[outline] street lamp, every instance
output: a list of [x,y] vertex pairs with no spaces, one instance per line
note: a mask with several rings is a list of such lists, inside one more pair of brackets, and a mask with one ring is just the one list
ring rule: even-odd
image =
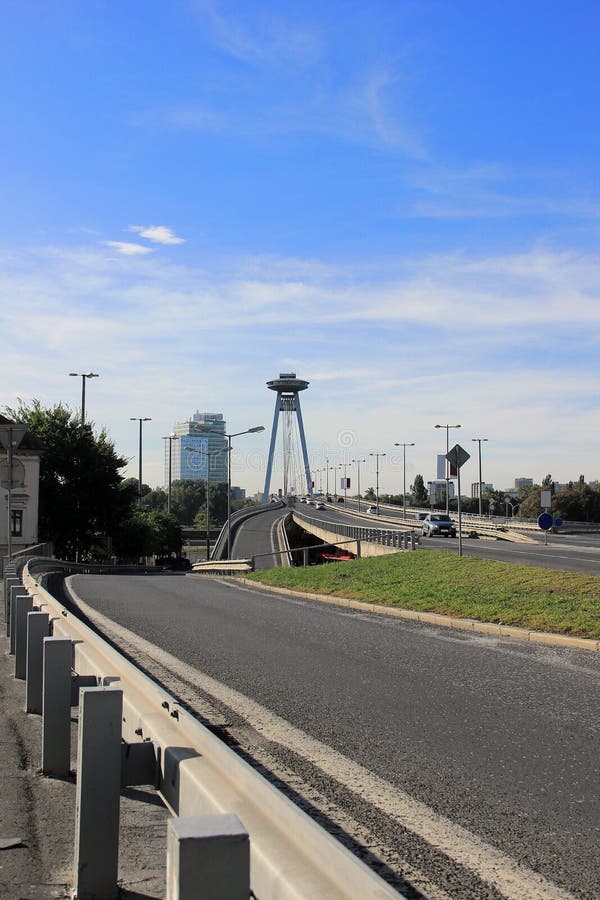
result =
[[403,449],[403,517],[406,518],[406,447],[409,446],[411,447],[415,445],[414,442],[408,443],[398,443],[398,442],[393,445],[396,446],[401,446]]
[[172,440],[179,440],[179,436],[172,433],[168,436],[163,436],[163,440],[169,440],[168,459],[168,480],[167,503],[167,510],[169,514],[171,511],[171,492],[172,470]]
[[[209,479],[210,469],[210,460],[222,452],[227,452],[229,448],[221,448],[211,453],[206,452],[207,469],[206,470],[205,507],[206,529],[206,560],[208,561],[210,557],[210,536],[209,513],[209,491],[210,483]],[[187,446],[183,448],[186,451],[202,454],[205,452],[201,449]]]
[[339,464],[339,469],[343,468],[344,470],[344,502],[346,502],[347,496],[347,468],[348,464],[349,463],[345,462]]
[[358,459],[354,459],[350,462],[357,464],[357,480],[358,502],[358,512],[360,512],[361,506],[360,478],[360,464],[366,462],[366,459]]
[[370,452],[369,455],[376,457],[376,503],[377,515],[379,515],[379,458],[387,456],[385,452],[384,453]]
[[478,493],[479,497],[479,515],[482,516],[482,490],[483,486],[482,477],[482,468],[481,445],[482,442],[487,442],[488,439],[484,438],[475,438],[471,440],[474,442],[478,442],[478,450],[479,472],[479,489]]
[[[446,483],[446,513],[449,513],[449,462],[447,458],[445,459]],[[451,425],[447,424],[443,425],[436,424],[434,427],[437,429],[442,428],[446,428],[446,457],[449,451],[449,429],[454,428],[456,429],[461,427],[461,425]]]
[[85,374],[81,373],[76,373],[72,372],[68,374],[71,377],[82,377],[82,391],[81,414],[81,424],[84,425],[85,423],[85,409],[86,387],[86,379],[89,379],[100,376],[96,373],[90,372]]
[[229,434],[224,433],[200,424],[194,424],[193,429],[205,433],[213,433],[227,438],[228,442],[228,480],[227,503],[227,559],[231,560],[231,530],[230,526],[231,514],[231,454],[232,450],[231,439],[244,434],[261,432],[265,430],[264,426],[256,426],[237,433]]
[[139,501],[138,501],[140,510],[142,507],[142,427],[144,422],[151,421],[153,420],[148,417],[130,417],[130,421],[139,421]]

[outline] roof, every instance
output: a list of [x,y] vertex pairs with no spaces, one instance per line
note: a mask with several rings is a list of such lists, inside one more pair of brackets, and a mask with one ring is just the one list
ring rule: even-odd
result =
[[[43,446],[39,439],[29,431],[27,431],[18,448],[19,452],[26,450],[39,452],[42,450]],[[0,414],[0,425],[20,424],[15,422]],[[0,452],[2,452],[4,448],[0,445]]]

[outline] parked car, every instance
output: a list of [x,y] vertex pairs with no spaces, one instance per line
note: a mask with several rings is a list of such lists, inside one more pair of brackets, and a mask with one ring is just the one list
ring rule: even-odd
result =
[[431,513],[426,515],[422,525],[422,536],[431,536],[443,535],[446,537],[456,537],[456,525],[447,513]]
[[380,513],[379,512],[376,506],[370,506],[366,509],[368,514],[378,515]]

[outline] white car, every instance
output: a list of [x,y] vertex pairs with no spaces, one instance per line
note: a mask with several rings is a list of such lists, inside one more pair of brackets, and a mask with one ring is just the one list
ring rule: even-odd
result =
[[376,515],[380,514],[376,506],[370,506],[366,509],[368,514]]
[[324,510],[325,509],[325,505],[324,503],[319,501],[315,503],[315,508],[320,510]]

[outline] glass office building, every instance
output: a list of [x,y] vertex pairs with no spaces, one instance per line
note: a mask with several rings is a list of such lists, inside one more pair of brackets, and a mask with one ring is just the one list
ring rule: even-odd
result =
[[[201,413],[197,411],[188,421],[174,423],[172,433],[178,439],[165,442],[165,485],[168,485],[168,462],[169,444],[171,444],[171,480],[209,480],[210,483],[227,482],[227,439],[225,435],[226,423],[221,413]],[[198,425],[211,431],[204,431],[197,429]]]

